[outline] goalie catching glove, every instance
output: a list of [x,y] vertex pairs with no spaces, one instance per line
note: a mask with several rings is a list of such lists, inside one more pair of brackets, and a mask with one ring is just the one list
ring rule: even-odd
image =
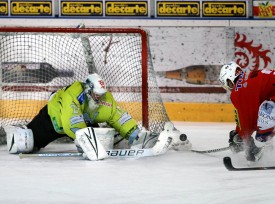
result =
[[164,128],[164,132],[165,130],[167,135],[168,133],[172,140],[171,144],[169,148],[170,149],[178,151],[190,150],[192,146],[191,142],[188,140],[186,135],[182,133],[173,126],[175,125],[171,122],[166,122]]
[[140,148],[140,149],[147,148],[151,148],[155,145],[157,141],[164,139],[166,143],[167,138],[171,138],[171,143],[169,143],[169,145],[168,149],[172,149],[177,151],[186,150],[190,150],[192,146],[186,135],[182,133],[174,127],[174,124],[170,122],[166,122],[164,126],[164,130],[158,135],[159,134],[152,133],[144,128],[143,127],[140,131],[137,127],[138,131],[138,134],[133,138],[135,139],[130,139],[133,134],[135,131],[130,135],[129,140],[129,144],[131,144],[131,149],[135,149]]

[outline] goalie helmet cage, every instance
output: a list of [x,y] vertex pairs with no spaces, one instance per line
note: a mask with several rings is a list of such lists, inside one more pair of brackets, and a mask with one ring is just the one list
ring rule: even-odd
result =
[[77,80],[84,81],[89,73],[98,73],[104,79],[108,89],[111,91],[119,106],[127,111],[131,116],[137,120],[140,128],[143,126],[153,132],[159,133],[163,128],[165,122],[169,120],[160,93],[153,68],[149,47],[148,36],[146,30],[131,28],[48,28],[35,27],[31,28],[17,27],[4,27],[0,29],[0,60],[1,64],[0,81],[0,112],[1,126],[23,124],[27,124],[39,111],[46,103],[51,93],[56,90],[72,83]]

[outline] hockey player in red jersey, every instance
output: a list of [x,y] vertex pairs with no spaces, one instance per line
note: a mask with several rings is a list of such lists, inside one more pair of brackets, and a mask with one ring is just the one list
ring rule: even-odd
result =
[[[270,145],[271,144],[271,140],[274,134],[275,120],[275,71],[266,69],[262,70],[251,71],[250,73],[243,72],[240,66],[234,62],[230,62],[221,68],[219,80],[225,89],[231,91],[230,98],[235,108],[236,129],[231,131],[229,135],[229,144],[232,151],[236,153],[245,150],[247,161],[256,161],[260,159],[262,155],[264,147]],[[265,142],[265,146],[261,147],[257,147],[252,136],[252,135],[256,130],[255,139],[261,142]]]

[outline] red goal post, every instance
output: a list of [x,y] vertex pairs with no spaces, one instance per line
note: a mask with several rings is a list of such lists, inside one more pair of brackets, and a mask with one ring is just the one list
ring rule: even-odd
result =
[[2,27],[0,30],[0,61],[1,65],[0,82],[0,109],[1,127],[9,124],[28,123],[46,103],[50,93],[77,80],[83,81],[88,74],[95,72],[99,73],[106,82],[108,88],[113,94],[119,105],[130,113],[138,122],[140,127],[143,126],[154,132],[160,132],[165,122],[169,120],[160,95],[153,67],[150,53],[148,35],[145,30],[134,28],[68,28],[20,27]]

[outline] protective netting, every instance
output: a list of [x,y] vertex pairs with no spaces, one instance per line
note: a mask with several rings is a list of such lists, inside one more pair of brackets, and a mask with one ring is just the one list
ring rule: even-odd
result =
[[[52,92],[77,80],[84,81],[89,73],[97,72],[102,76],[106,83],[108,88],[113,94],[120,106],[125,109],[138,121],[139,127],[146,125],[150,131],[159,133],[163,128],[164,122],[169,120],[160,95],[153,68],[148,43],[143,41],[148,39],[143,38],[138,28],[136,33],[131,30],[127,34],[127,29],[123,29],[122,33],[114,29],[85,29],[85,32],[78,33],[79,29],[68,29],[42,30],[45,32],[31,32],[26,29],[13,32],[7,32],[0,29],[0,61],[1,65],[0,80],[0,112],[1,126],[19,124],[27,124],[39,111],[47,102],[48,98]],[[146,52],[146,58],[143,57]],[[147,58],[147,62],[143,60]],[[143,77],[147,75],[145,79]]]

